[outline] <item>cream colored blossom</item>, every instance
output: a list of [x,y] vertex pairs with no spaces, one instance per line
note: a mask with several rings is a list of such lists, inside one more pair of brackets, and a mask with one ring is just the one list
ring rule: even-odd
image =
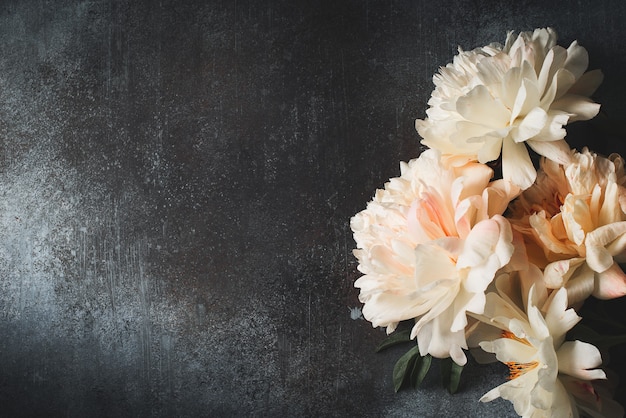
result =
[[[616,416],[612,412],[623,413],[617,404],[609,399],[604,400],[606,405],[602,406],[601,397],[594,387],[594,380],[607,378],[603,370],[598,369],[602,362],[600,353],[595,346],[581,341],[565,341],[565,334],[581,319],[573,309],[568,309],[567,292],[563,288],[549,295],[548,290],[537,283],[532,285],[523,302],[525,309],[521,309],[508,292],[489,293],[484,314],[478,318],[498,331],[496,338],[485,340],[479,344],[482,349],[495,355],[497,359],[509,366],[510,374],[508,381],[486,393],[480,400],[486,402],[501,397],[513,403],[515,411],[522,417],[577,417],[580,411],[593,411],[599,416]],[[498,279],[498,285],[507,286],[508,278],[503,276]],[[480,337],[481,330],[477,330],[473,336]],[[493,335],[492,331],[484,335]]]
[[526,148],[526,144],[539,154],[560,163],[568,163],[569,147],[563,139],[566,133],[563,126],[570,122],[590,119],[598,113],[599,105],[588,99],[603,79],[600,71],[585,72],[588,65],[587,51],[575,41],[566,49],[556,44],[557,35],[551,28],[519,33],[518,37],[509,32],[504,47],[495,44],[469,51],[460,51],[451,64],[441,69],[433,78],[436,87],[428,103],[427,119],[416,121],[416,128],[423,139],[422,143],[445,154],[462,154],[484,163],[495,160],[502,154],[503,177],[524,189],[531,186],[537,175]]
[[412,338],[417,338],[421,355],[431,354],[436,357],[451,357],[459,364],[464,364],[466,359],[462,349],[467,347],[465,337],[466,311],[481,313],[484,307],[484,291],[498,270],[508,263],[513,252],[512,233],[509,223],[501,215],[510,201],[518,192],[517,188],[502,180],[490,182],[493,172],[487,166],[473,162],[457,166],[444,164],[436,150],[427,150],[417,159],[401,164],[401,176],[390,180],[382,190],[378,190],[366,209],[352,218],[351,225],[358,248],[354,252],[360,263],[358,268],[364,275],[355,282],[355,287],[360,288],[360,300],[365,304],[362,315],[375,326],[387,327],[387,332],[391,334],[401,320],[415,319],[416,323],[412,331]]
[[547,159],[542,160],[538,179],[535,185],[525,191],[511,206],[510,219],[515,229],[523,233],[527,243],[527,251],[532,262],[544,270],[546,285],[555,289],[563,286],[568,289],[570,302],[577,303],[592,295],[606,300],[626,295],[626,276],[617,263],[626,261],[626,195],[624,171],[624,161],[618,156],[614,155],[608,158],[601,157],[584,149],[582,153],[572,152],[572,163],[565,167]]

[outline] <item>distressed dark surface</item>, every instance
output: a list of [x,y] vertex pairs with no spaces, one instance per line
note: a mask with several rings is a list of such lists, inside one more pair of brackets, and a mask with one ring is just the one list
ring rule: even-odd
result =
[[[451,60],[458,45],[466,49],[505,39],[506,30],[527,30],[548,25],[558,29],[562,46],[576,39],[590,51],[591,68],[603,68],[606,79],[596,96],[611,119],[620,120],[626,112],[626,44],[626,3],[520,1],[505,7],[498,2],[458,1],[416,2],[370,1],[290,2],[270,1],[1,1],[0,6],[0,416],[423,416],[515,416],[508,402],[478,403],[479,396],[504,380],[505,372],[499,365],[466,367],[460,395],[451,396],[442,389],[434,372],[418,392],[393,393],[391,371],[403,348],[375,355],[373,349],[385,335],[357,317],[356,267],[348,221],[389,177],[398,176],[398,162],[418,156],[420,148],[413,119],[424,116],[434,71]],[[598,123],[571,127],[574,144],[589,144],[598,152],[626,151],[613,135],[595,136]]]

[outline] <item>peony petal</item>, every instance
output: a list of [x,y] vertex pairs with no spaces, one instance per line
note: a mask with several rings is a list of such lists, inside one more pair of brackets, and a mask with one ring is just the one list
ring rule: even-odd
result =
[[[419,244],[415,249],[415,268],[414,272],[416,284],[416,288],[426,286],[431,283],[434,283],[441,279],[447,279],[456,278],[456,267],[454,262],[449,256],[448,251],[442,251],[443,242],[434,241],[427,244]],[[451,248],[446,247],[447,250]],[[452,243],[447,244],[452,245]]]
[[[539,342],[537,349],[537,353],[539,361],[543,366],[538,370],[538,386],[550,392],[554,390],[557,379],[558,371],[558,362],[553,343],[553,339],[549,334]],[[536,399],[532,399],[533,403],[536,402]]]
[[447,236],[455,235],[455,226],[453,222],[452,209],[446,201],[434,191],[429,190],[421,193],[420,198],[415,200],[410,206],[407,216],[407,221],[412,231],[416,231],[421,241],[425,241],[442,237]]
[[[552,84],[551,82],[557,69],[561,68],[567,56],[566,50],[563,47],[557,46],[548,51],[541,68],[538,78],[538,86],[540,91],[544,91],[544,97],[542,97],[542,102],[543,102],[546,92],[553,89],[552,93],[549,93],[548,104],[554,99],[554,94],[556,91],[556,85]],[[550,83],[549,90],[546,90],[546,86]]]
[[572,94],[567,94],[552,103],[551,109],[565,111],[571,115],[569,122],[573,122],[579,120],[587,120],[591,119],[597,115],[600,108],[600,104],[594,102],[589,98]]
[[560,345],[566,333],[578,323],[582,318],[577,315],[574,309],[567,309],[568,303],[568,293],[566,289],[562,288],[557,291],[552,293],[547,310],[544,316],[551,335],[555,342],[555,346]]
[[520,143],[515,143],[511,138],[505,138],[503,142],[502,155],[502,170],[504,179],[510,181],[524,190],[530,187],[536,179],[537,173],[534,167],[527,150],[524,144]]
[[464,331],[468,325],[467,314],[468,311],[479,313],[483,312],[485,301],[485,297],[484,293],[470,293],[461,288],[454,301],[452,308],[454,311],[452,322],[449,327],[451,332]]
[[596,274],[593,292],[593,296],[600,299],[613,299],[626,295],[626,275],[618,264],[614,263],[610,268],[601,273]]
[[620,221],[622,222],[617,222],[607,225],[602,226],[587,234],[586,240],[585,244],[589,246],[599,246],[603,247],[607,245],[622,235],[626,233],[626,221]]
[[574,94],[588,97],[592,95],[597,89],[603,81],[603,73],[599,70],[593,70],[583,74],[576,82],[568,91],[569,94]]
[[513,235],[512,244],[514,248],[514,251],[509,262],[504,267],[504,271],[509,272],[524,270],[527,270],[529,267],[529,263],[527,254],[526,250],[526,246],[524,242],[523,237],[517,230],[513,230]]
[[437,358],[444,358],[451,357],[458,365],[464,365],[467,360],[462,348],[467,349],[464,329],[456,332],[449,331],[454,313],[453,309],[447,308],[442,311],[437,315],[426,321],[419,320],[412,329],[412,339],[414,334],[417,339],[420,352],[422,356],[429,354]]
[[[491,217],[498,214],[503,214],[506,209],[504,205],[507,201],[509,203],[520,195],[521,191],[519,187],[510,182],[500,179],[499,180],[495,180],[490,183],[490,187],[487,189],[490,197],[488,203],[489,203],[488,216]],[[495,196],[497,194],[498,198],[498,202],[494,202],[491,196]]]
[[554,96],[556,100],[560,98],[566,94],[569,89],[574,85],[576,80],[573,74],[569,71],[563,68],[561,68],[556,71],[552,83],[557,86],[556,92]]
[[479,346],[485,351],[491,353],[495,353],[498,360],[504,363],[508,362],[529,363],[535,359],[537,352],[536,348],[522,342],[509,338],[500,338],[493,341],[485,341],[480,343]]
[[[539,101],[540,95],[536,84],[525,77],[522,81],[512,109],[509,121],[509,124],[514,125],[514,121],[519,117],[524,117],[530,113],[532,109],[537,108],[540,103]],[[524,63],[524,68],[528,63]]]
[[[521,77],[523,82],[525,81],[533,85],[534,89],[538,89],[537,84],[538,81],[537,76],[537,71],[533,68],[534,64],[532,60],[533,58],[537,58],[536,63],[541,64],[541,60],[543,60],[543,56],[540,57],[535,54],[529,54],[528,59],[525,59],[521,64],[521,70],[522,68]],[[539,97],[532,99],[535,100]],[[538,50],[534,52],[539,52]]]
[[502,337],[502,330],[499,328],[478,320],[475,325],[470,331],[466,333],[467,342],[470,349],[476,349],[477,352],[484,354],[481,358],[485,359],[490,358],[490,362],[498,361],[492,353],[487,353],[478,347],[480,343],[486,341],[492,341]]
[[522,295],[524,309],[527,311],[531,303],[530,297],[532,296],[532,304],[543,309],[543,306],[547,303],[550,293],[549,289],[545,285],[544,281],[542,279],[543,274],[539,268],[534,264],[530,264],[528,270],[519,272],[520,282],[520,288]]
[[562,220],[566,230],[568,238],[578,246],[582,245],[585,239],[587,233],[593,230],[594,226],[591,222],[591,215],[589,206],[586,198],[582,196],[575,196],[569,193],[566,197],[561,210]]
[[459,237],[465,239],[469,233],[477,217],[476,215],[478,211],[477,204],[479,200],[477,196],[473,196],[465,199],[458,203],[456,207],[455,216],[454,220]]
[[565,285],[566,290],[567,288],[568,299],[570,306],[575,306],[588,298],[593,293],[597,275],[586,263],[577,270],[575,275],[570,278]]
[[497,387],[492,389],[482,396],[479,400],[481,402],[489,402],[494,400],[500,397],[500,386]]
[[465,241],[464,248],[457,261],[457,268],[475,267],[481,264],[492,254],[500,234],[500,229],[498,223],[492,220],[486,220],[478,223],[470,232]]
[[624,257],[626,254],[626,234],[622,234],[609,244],[606,247],[609,252],[614,258],[615,262],[621,263],[626,262],[626,260]]
[[600,273],[605,271],[612,266],[614,262],[613,258],[609,252],[605,247],[586,245],[586,260],[588,265],[596,272]]
[[498,137],[497,132],[494,128],[484,125],[469,121],[459,120],[461,121],[455,122],[455,127],[450,134],[449,139],[450,147],[445,150],[445,153],[450,154],[460,154],[477,153],[484,141],[486,137]]
[[553,289],[557,289],[565,285],[569,279],[584,262],[585,258],[573,258],[554,262],[547,265],[544,271],[544,280],[547,287]]
[[510,305],[524,309],[524,311],[519,310],[521,316],[517,317],[510,317],[513,319],[519,319],[526,316],[524,312],[528,306],[528,298],[530,290],[534,287],[533,291],[534,303],[542,307],[549,294],[543,282],[543,274],[539,268],[534,264],[528,263],[526,270],[519,271],[514,274],[502,274],[497,277],[495,281],[495,286],[499,295]]
[[529,147],[539,154],[551,160],[563,165],[569,164],[571,161],[571,151],[567,142],[563,140],[547,141],[538,141],[531,139],[526,142]]
[[552,393],[552,403],[548,413],[550,417],[557,418],[579,418],[578,406],[576,402],[563,385],[560,377],[556,381]]
[[467,164],[459,168],[459,176],[453,185],[454,188],[457,184],[461,187],[458,193],[458,200],[462,200],[470,196],[483,194],[482,193],[489,184],[490,179],[493,177],[493,170],[486,165],[473,163],[474,164]]
[[530,226],[532,227],[535,233],[547,250],[559,254],[573,254],[572,249],[553,234],[551,223],[546,218],[546,213],[542,211],[532,215],[528,218]]
[[567,341],[562,344],[557,352],[559,372],[564,373],[573,377],[586,380],[606,379],[606,374],[600,369],[595,369],[602,365],[602,359],[599,350],[591,344],[579,341]]
[[387,272],[398,275],[406,275],[411,276],[413,272],[411,267],[401,262],[397,256],[397,253],[390,248],[383,245],[376,245],[371,248],[370,253],[371,263],[375,270],[376,271]]
[[564,68],[571,72],[574,76],[577,79],[581,77],[587,68],[589,60],[588,58],[588,54],[585,48],[581,47],[575,39],[570,45],[567,50],[567,57],[564,64]]
[[[421,317],[416,323],[412,329],[410,338],[413,339],[417,337],[421,331],[422,328],[426,326],[432,326],[434,320],[444,313],[452,304],[459,290],[454,288],[449,288],[448,291],[438,295],[438,299],[431,303],[429,310],[420,317],[421,314],[413,316],[416,318]],[[452,320],[450,320],[450,324],[448,324],[448,330],[449,328]]]
[[511,320],[516,320],[523,321],[526,315],[522,310],[510,301],[493,292],[486,293],[486,301],[483,315],[472,314],[472,316],[480,321],[501,329],[509,329]]
[[600,225],[605,225],[621,221],[623,220],[624,216],[619,203],[620,193],[620,187],[614,182],[611,181],[606,184],[604,199],[600,211],[598,221]]
[[481,125],[496,129],[501,128],[505,126],[510,116],[510,112],[503,106],[501,102],[495,100],[491,95],[486,87],[482,85],[478,85],[471,90],[464,96],[459,97],[456,103],[456,110],[462,117],[469,121],[477,123]]
[[[463,240],[457,237],[452,236],[450,237],[445,237],[434,240],[428,244],[439,248],[446,252],[446,253],[449,258],[456,259],[463,249]],[[453,264],[450,264],[451,269]]]
[[[549,330],[546,323],[544,318],[539,309],[533,300],[529,296],[529,301],[527,311],[528,317],[528,321],[533,329],[534,337],[540,340],[544,340],[550,337]],[[530,296],[533,293],[531,287]]]
[[511,136],[515,142],[523,142],[533,137],[541,132],[548,121],[548,114],[540,107],[535,107],[525,116],[520,124],[512,131]]
[[362,311],[364,318],[371,322],[373,327],[383,326],[384,327],[408,319],[414,318],[429,307],[423,304],[429,301],[422,300],[385,293],[380,293],[371,297],[365,304]]
[[483,59],[478,62],[476,66],[478,72],[477,74],[483,84],[489,88],[494,88],[500,84],[509,67],[508,57],[504,56],[504,54],[499,54],[490,59]]
[[606,409],[607,402],[614,402],[609,399],[602,399],[601,395],[594,386],[600,381],[591,382],[586,380],[577,379],[573,377],[565,375],[561,375],[559,379],[573,399],[576,399],[577,406],[580,408],[580,412],[586,412],[590,418],[607,418],[612,417],[619,418],[623,418],[623,408],[620,410],[618,415],[611,415]]
[[585,241],[585,245],[587,250],[587,262],[592,269],[597,272],[602,272],[611,266],[614,261],[611,252],[605,246],[619,238],[626,233],[626,222],[622,221],[602,226],[587,234]]
[[537,370],[533,370],[500,386],[499,392],[501,397],[512,402],[516,413],[521,416],[531,416],[532,412],[534,409],[531,405],[531,391],[536,381]]
[[502,138],[487,137],[484,141],[482,146],[479,150],[477,156],[478,161],[482,164],[492,161],[496,160],[500,156],[502,147]]
[[512,122],[518,116],[522,103],[515,107],[518,96],[521,100],[525,99],[525,90],[523,94],[524,98],[520,97],[520,91],[522,87],[522,80],[521,75],[522,71],[520,67],[514,66],[509,69],[501,80],[500,91],[500,97],[504,105],[513,110],[516,113],[511,115],[509,122]]
[[602,204],[603,196],[602,197],[603,192],[601,186],[597,183],[593,188],[589,205],[591,217],[591,223],[594,225],[600,225],[599,219],[600,217],[600,212]]
[[[533,141],[537,142],[556,141],[561,140],[566,136],[566,132],[563,126],[567,124],[570,117],[568,113],[551,109],[548,112],[548,120],[542,131],[533,138]],[[568,158],[568,164],[571,159],[572,158]]]
[[483,292],[495,276],[496,271],[508,263],[514,251],[512,243],[512,232],[509,223],[502,217],[497,215],[492,219],[479,222],[470,232],[466,239],[464,248],[457,261],[457,268],[471,268],[464,283],[464,288],[471,292]]

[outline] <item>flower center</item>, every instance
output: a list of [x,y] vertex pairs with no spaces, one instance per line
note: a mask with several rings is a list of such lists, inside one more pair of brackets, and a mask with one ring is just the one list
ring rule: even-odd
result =
[[450,224],[450,220],[454,219],[448,212],[445,204],[437,194],[425,192],[419,197],[421,198],[419,203],[424,215],[425,215],[423,219],[419,219],[424,227],[430,223],[432,224],[431,228],[438,228],[441,232],[435,235],[433,238],[440,238],[442,233],[445,236],[457,236],[455,229],[453,224]]
[[517,378],[529,371],[537,367],[539,363],[535,361],[527,363],[508,362],[504,363],[509,367],[509,375],[508,380],[512,380]]
[[529,346],[532,346],[530,342],[523,338],[518,337],[513,333],[507,330],[503,330],[501,334],[503,338],[506,338],[514,340]]
[[554,192],[552,196],[552,200],[548,199],[543,199],[541,203],[533,203],[530,205],[529,214],[540,213],[538,212],[545,211],[550,219],[560,212],[563,205],[565,201],[564,197],[558,192]]
[[[517,378],[529,371],[535,369],[540,363],[536,361],[526,363],[510,362],[505,362],[509,369],[509,375],[508,380],[512,380]],[[502,337],[505,338],[512,339],[526,345],[531,346],[531,345],[526,339],[518,337],[514,334],[507,330],[502,331]]]

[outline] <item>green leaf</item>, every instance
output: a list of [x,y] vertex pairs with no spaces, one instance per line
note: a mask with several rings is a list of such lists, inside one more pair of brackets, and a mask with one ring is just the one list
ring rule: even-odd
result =
[[415,345],[397,361],[394,367],[393,374],[393,378],[394,388],[396,392],[397,392],[408,383],[414,363],[419,356],[419,349],[417,345]]
[[464,366],[460,366],[455,363],[451,358],[446,358],[441,360],[441,369],[443,385],[450,392],[448,393],[454,394],[458,389],[460,381],[461,374]]
[[410,334],[411,330],[407,329],[407,330],[398,331],[394,333],[390,336],[381,342],[381,344],[376,348],[375,352],[379,352],[396,345],[407,342],[411,341]]
[[427,355],[416,360],[411,373],[411,382],[413,387],[416,388],[420,385],[427,374],[430,368],[432,359],[431,355],[427,354]]

